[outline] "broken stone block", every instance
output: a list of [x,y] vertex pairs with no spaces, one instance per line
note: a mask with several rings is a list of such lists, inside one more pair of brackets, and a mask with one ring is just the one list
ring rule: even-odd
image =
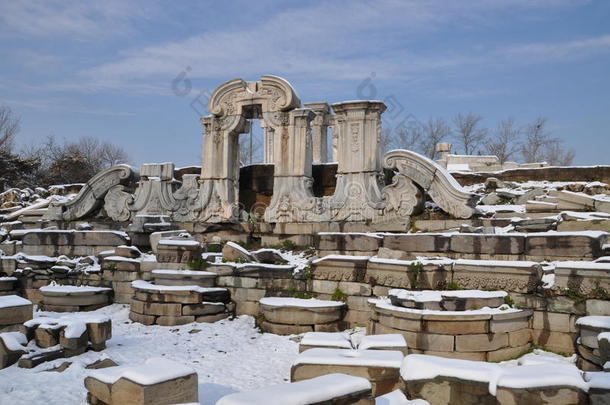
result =
[[0,326],[21,324],[31,319],[33,314],[33,307],[32,302],[16,295],[8,295],[6,296],[0,296]]
[[59,344],[60,325],[54,324],[39,325],[35,331],[35,337],[36,345],[42,348],[47,348],[55,346]]
[[225,261],[232,262],[257,262],[254,256],[247,250],[238,244],[233,242],[228,241],[223,247],[222,252],[222,256]]
[[196,261],[201,259],[202,248],[199,241],[175,237],[177,238],[165,239],[161,239],[158,243],[156,257],[158,262],[163,263],[187,263]]
[[571,364],[554,364],[550,369],[548,364],[539,364],[535,365],[526,365],[515,367],[505,367],[496,381],[496,397],[499,404],[506,405],[537,404],[583,404],[588,402],[587,393],[589,388],[582,376],[580,370]]
[[198,401],[198,389],[197,374],[191,368],[166,359],[158,358],[147,359],[143,365],[132,367],[121,366],[95,370],[90,372],[89,376],[85,378],[84,384],[88,391],[88,401],[93,404],[101,402],[110,405],[165,405],[181,403],[190,403]]
[[17,362],[21,356],[27,353],[26,346],[28,342],[26,336],[19,332],[6,332],[0,334],[0,369],[5,368]]
[[26,368],[28,369],[33,368],[42,363],[66,357],[66,352],[64,348],[52,347],[47,350],[31,353],[24,355],[19,359],[18,364],[19,368]]
[[400,366],[404,357],[401,351],[367,350],[355,350],[320,348],[315,348],[301,352],[294,362],[291,371],[291,381],[293,382],[305,380],[327,374],[339,373],[365,378],[371,382],[373,396],[383,395],[398,388]]

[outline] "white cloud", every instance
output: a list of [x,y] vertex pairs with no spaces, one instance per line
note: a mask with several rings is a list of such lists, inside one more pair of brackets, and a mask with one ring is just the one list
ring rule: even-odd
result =
[[34,100],[0,99],[0,104],[15,106],[20,106],[47,111],[59,111],[63,112],[88,115],[111,116],[134,116],[134,113],[122,111],[115,111],[103,108],[92,107],[88,107],[80,105],[76,105],[73,101],[60,98],[38,98]]
[[210,31],[181,40],[152,45],[124,52],[124,56],[118,60],[102,64],[82,72],[91,84],[108,88],[117,87],[136,81],[173,78],[190,65],[190,77],[225,79],[236,77],[254,78],[260,73],[270,73],[302,78],[306,80],[359,80],[374,71],[379,79],[404,79],[415,73],[428,72],[472,63],[483,56],[466,52],[429,55],[415,53],[408,50],[405,44],[416,43],[422,34],[482,19],[487,13],[501,11],[517,12],[524,8],[569,6],[583,1],[567,0],[474,0],[468,3],[457,3],[435,0],[423,2],[413,1],[385,0],[376,2],[324,3],[311,3],[270,15],[268,20],[242,24],[242,28]]
[[499,52],[508,58],[524,58],[525,61],[533,63],[538,62],[545,62],[551,60],[568,60],[586,56],[593,54],[610,51],[610,34],[600,36],[561,42],[533,43],[513,46]]
[[124,0],[87,1],[71,0],[30,0],[28,1],[4,1],[0,3],[0,25],[2,29],[0,36],[5,37],[47,37],[62,36],[74,40],[81,40],[111,36],[118,34],[130,32],[131,21],[136,18],[141,18],[151,14],[152,7],[140,7],[132,1]]

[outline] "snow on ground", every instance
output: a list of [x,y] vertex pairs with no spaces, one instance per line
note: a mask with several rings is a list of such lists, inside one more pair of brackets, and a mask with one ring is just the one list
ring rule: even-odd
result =
[[[85,404],[86,391],[83,384],[85,375],[91,370],[84,370],[85,365],[107,356],[120,365],[141,365],[147,358],[164,357],[192,367],[198,372],[200,401],[202,405],[214,405],[219,398],[230,393],[260,388],[289,381],[290,366],[298,354],[298,345],[287,337],[260,333],[254,326],[254,318],[247,316],[241,316],[233,320],[224,320],[213,324],[197,323],[174,327],[146,326],[128,321],[129,306],[115,304],[90,313],[109,315],[113,321],[112,339],[107,342],[107,349],[99,353],[90,351],[80,356],[44,363],[31,370],[19,368],[15,365],[0,371],[0,405],[64,404]],[[72,361],[72,365],[63,372],[49,372],[43,371],[59,365],[65,361]]]

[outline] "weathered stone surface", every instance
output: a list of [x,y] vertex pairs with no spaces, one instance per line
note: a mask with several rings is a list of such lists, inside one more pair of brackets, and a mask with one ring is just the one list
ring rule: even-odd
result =
[[489,329],[489,322],[485,320],[460,321],[427,320],[423,322],[422,330],[429,333],[453,335],[460,335],[481,334],[490,332]]
[[532,310],[521,310],[521,311],[504,314],[494,314],[490,323],[490,331],[493,333],[511,332],[530,327],[529,326],[532,315]]
[[553,332],[545,330],[532,330],[532,342],[545,348],[555,351],[570,354],[574,353],[576,350],[575,342],[577,337],[576,333]]
[[572,261],[568,262],[555,262],[555,287],[559,289],[569,289],[578,294],[585,296],[596,293],[602,290],[608,291],[610,288],[610,263],[598,263]]
[[508,333],[491,333],[489,334],[467,335],[456,336],[455,341],[455,350],[459,352],[486,351],[493,351],[508,346]]
[[372,234],[350,233],[319,233],[316,237],[317,246],[319,250],[326,250],[342,252],[359,251],[367,251],[376,252],[381,246],[383,239],[383,237]]
[[565,313],[559,313],[544,311],[534,311],[532,323],[532,329],[541,329],[558,332],[564,332],[568,333],[572,332],[576,332],[575,323],[576,317],[573,315]]
[[177,303],[161,303],[145,302],[137,300],[132,300],[131,305],[131,310],[138,313],[146,315],[182,316],[182,305]]
[[305,333],[314,331],[313,325],[291,325],[274,323],[266,321],[263,321],[260,325],[261,329],[266,332],[275,334],[280,335],[288,335]]
[[86,329],[80,336],[76,337],[65,337],[65,328],[60,331],[59,338],[59,342],[60,346],[68,351],[84,352],[86,350],[89,339],[89,337]]
[[509,345],[511,347],[519,347],[527,345],[531,342],[531,331],[528,327],[520,330],[514,331],[508,333]]
[[130,311],[129,315],[129,319],[133,321],[134,322],[140,323],[146,325],[152,325],[154,324],[157,317],[155,316],[145,315],[137,313],[133,311]]
[[156,257],[158,262],[163,263],[189,263],[201,259],[202,248],[198,241],[189,239],[173,238],[171,239],[161,239],[158,243]]
[[223,247],[222,251],[223,259],[230,262],[240,261],[247,262],[256,262],[257,260],[245,249],[237,244],[233,242],[227,242]]
[[169,303],[194,304],[200,303],[202,300],[200,294],[193,292],[189,294],[179,294],[146,292],[140,291],[135,291],[133,296],[135,300],[147,302],[162,302]]
[[524,254],[525,236],[512,234],[510,235],[497,235],[475,234],[456,234],[451,236],[450,250],[457,253],[480,254],[491,254],[514,255]]
[[302,306],[297,299],[287,300],[285,306],[279,298],[274,298],[274,305],[269,304],[265,299],[260,301],[262,311],[265,318],[269,322],[292,325],[304,325],[323,324],[340,321],[345,312],[346,308],[345,304],[329,301],[327,305],[320,303],[315,306],[310,305],[306,300],[302,300]]
[[213,314],[195,316],[195,322],[202,323],[213,323],[221,320],[226,319],[230,316],[230,312],[223,312],[219,313]]
[[50,230],[38,231],[34,230],[24,234],[22,240],[23,245],[54,245],[77,246],[101,246],[105,247],[110,246],[129,245],[129,238],[124,232],[108,231],[87,231],[65,230]]
[[551,387],[536,389],[511,389],[502,387],[498,387],[496,396],[499,404],[513,405],[547,403],[548,404],[577,405],[589,402],[587,394],[578,388],[568,387]]
[[202,303],[200,304],[191,304],[182,306],[182,315],[188,316],[191,315],[199,316],[204,315],[211,315],[220,313],[225,311],[225,305],[218,303]]
[[530,350],[531,346],[529,343],[520,346],[512,347],[507,347],[492,351],[486,352],[486,361],[491,362],[497,362],[516,359],[527,353]]
[[430,404],[441,405],[452,405],[456,404],[465,405],[497,405],[498,403],[495,397],[489,393],[488,382],[476,382],[449,377],[438,377],[432,380],[419,380],[405,381],[405,390],[409,398],[417,398],[427,400]]
[[586,315],[591,315],[610,316],[610,300],[590,299],[586,301]]
[[538,263],[530,262],[495,261],[479,260],[456,260],[453,269],[453,282],[458,284],[461,288],[470,289],[493,290],[500,290],[512,292],[534,292],[541,282],[542,269]]
[[36,342],[36,345],[42,348],[46,348],[54,346],[59,344],[59,340],[60,328],[42,328],[38,327],[35,331],[34,337]]
[[451,237],[444,234],[398,234],[394,235],[390,234],[385,234],[383,241],[383,247],[390,249],[408,252],[436,252],[434,253],[449,252]]
[[411,288],[434,289],[441,288],[449,281],[452,261],[448,260],[426,260],[423,264],[416,260],[412,261],[395,260],[371,258],[367,266],[365,281],[373,285],[377,285],[390,286],[396,288]]
[[337,281],[342,281],[363,282],[365,276],[368,260],[368,256],[346,256],[344,257],[331,255],[312,261],[313,275],[314,279],[330,280]]
[[88,306],[104,304],[110,304],[109,290],[103,293],[89,294],[67,294],[63,296],[53,295],[47,295],[42,289],[42,302],[44,305],[69,306]]
[[548,234],[531,234],[527,236],[525,248],[528,255],[553,260],[554,257],[558,256],[580,258],[594,258],[599,257],[601,250],[601,241],[600,237],[593,236],[586,233],[581,234],[569,233],[562,234],[560,233]]

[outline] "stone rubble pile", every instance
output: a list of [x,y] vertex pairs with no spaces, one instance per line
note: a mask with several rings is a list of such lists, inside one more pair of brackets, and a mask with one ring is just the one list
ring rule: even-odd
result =
[[610,360],[610,342],[608,339],[610,336],[610,316],[587,316],[579,318],[576,322],[576,329],[578,330],[577,349],[579,357],[579,368],[591,371],[599,371],[606,367],[606,362]]
[[[80,355],[89,349],[99,351],[105,349],[107,340],[111,339],[111,322],[108,317],[99,315],[67,315],[62,317],[42,316],[25,321],[19,328],[19,332],[9,332],[0,334],[0,364],[2,368],[18,362],[20,368],[32,368],[44,362],[62,358]],[[37,348],[33,351],[28,342],[34,341]]]

